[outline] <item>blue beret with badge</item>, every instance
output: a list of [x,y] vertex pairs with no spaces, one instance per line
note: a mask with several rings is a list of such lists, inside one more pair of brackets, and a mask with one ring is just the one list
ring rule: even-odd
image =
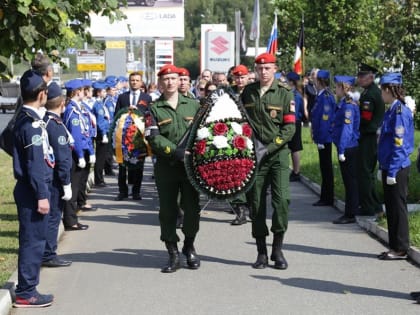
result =
[[82,82],[83,87],[91,87],[92,85],[92,80],[88,79],[83,79],[81,80]]
[[92,87],[95,89],[105,89],[109,86],[108,85],[105,81],[95,81],[94,83],[93,81]]
[[395,72],[391,73],[385,73],[381,78],[379,84],[383,85],[384,84],[402,85],[403,81],[402,82],[402,77],[401,73]]
[[288,72],[286,76],[287,80],[292,81],[298,81],[300,80],[300,76],[295,72]]
[[55,82],[51,82],[48,86],[48,93],[47,98],[48,100],[53,99],[60,96],[63,96],[63,93],[61,87]]
[[83,86],[82,81],[79,79],[72,79],[74,80],[70,80],[65,83],[64,86],[67,91],[70,92],[77,89],[81,89]]
[[31,70],[27,70],[22,76],[20,80],[20,85],[21,93],[24,94],[32,93],[41,87],[45,82],[42,76],[38,72]]
[[322,79],[329,79],[330,77],[330,72],[327,70],[319,70],[317,73],[317,78]]
[[341,75],[337,75],[335,76],[334,77],[334,82],[337,83],[344,83],[348,84],[352,86],[355,84],[355,77],[351,76]]

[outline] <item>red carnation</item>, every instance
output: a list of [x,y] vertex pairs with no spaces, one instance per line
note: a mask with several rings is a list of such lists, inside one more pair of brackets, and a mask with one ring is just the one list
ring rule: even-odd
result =
[[213,130],[215,135],[224,135],[226,134],[228,130],[228,126],[224,123],[219,123],[221,122],[214,124]]
[[247,147],[245,138],[241,136],[237,136],[233,139],[233,143],[234,147],[241,151],[245,149]]
[[203,155],[205,153],[206,149],[206,140],[202,139],[204,140],[201,140],[196,143],[195,150],[196,154]]
[[242,125],[242,131],[243,135],[247,137],[251,137],[252,133],[252,129],[249,124],[246,123]]

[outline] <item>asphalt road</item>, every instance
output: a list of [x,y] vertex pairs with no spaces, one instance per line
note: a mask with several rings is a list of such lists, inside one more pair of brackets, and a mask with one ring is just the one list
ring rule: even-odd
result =
[[42,270],[39,292],[55,294],[55,302],[51,307],[39,310],[12,309],[12,315],[29,314],[93,315],[120,314],[276,314],[420,314],[420,306],[409,299],[409,291],[420,290],[420,269],[407,261],[380,261],[375,256],[387,248],[355,224],[341,226],[330,223],[340,214],[336,209],[329,207],[311,207],[317,196],[300,183],[291,183],[291,200],[289,228],[285,238],[284,253],[289,263],[289,269],[282,271],[273,269],[255,270],[251,266],[256,257],[256,247],[251,235],[251,223],[233,227],[228,223],[234,216],[226,211],[227,203],[212,201],[202,213],[200,229],[196,242],[197,251],[203,261],[200,270],[182,269],[172,274],[162,274],[159,269],[166,263],[167,255],[163,243],[159,240],[158,201],[155,186],[151,176],[150,160],[146,165],[141,201],[126,200],[118,202],[113,200],[117,192],[116,178],[106,177],[109,187],[93,190],[89,195],[90,202],[100,207],[99,211],[80,214],[80,222],[90,224],[88,231],[65,232],[59,247],[59,252],[62,257],[73,261],[72,267]]

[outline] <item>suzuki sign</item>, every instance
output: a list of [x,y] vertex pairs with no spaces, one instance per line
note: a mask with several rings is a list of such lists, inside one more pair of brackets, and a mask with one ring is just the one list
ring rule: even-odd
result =
[[205,54],[205,64],[204,68],[207,68],[213,71],[219,72],[223,72],[227,73],[230,67],[234,66],[235,60],[235,39],[234,32],[210,32],[212,31],[206,33]]

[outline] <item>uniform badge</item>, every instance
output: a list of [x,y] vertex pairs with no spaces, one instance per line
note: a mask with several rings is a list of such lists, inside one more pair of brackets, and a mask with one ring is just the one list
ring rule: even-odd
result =
[[284,141],[279,137],[276,137],[275,139],[275,143],[279,145]]
[[37,146],[41,146],[43,142],[41,135],[33,135],[31,139],[31,144]]
[[273,109],[273,110],[270,111],[270,117],[272,118],[276,118],[277,116],[277,111]]
[[325,122],[327,119],[328,121],[329,115],[325,115],[325,113],[322,117],[322,118]]
[[71,120],[71,122],[73,126],[78,126],[80,123],[79,119],[75,118]]
[[295,102],[293,99],[290,103],[290,110],[291,112],[295,112]]
[[398,137],[402,137],[404,135],[405,131],[404,127],[402,126],[397,126],[395,129],[395,133]]
[[327,112],[329,112],[331,108],[329,105],[325,105],[324,107],[324,111]]
[[347,124],[350,124],[351,122],[351,120],[347,118],[346,118],[344,122]]
[[351,110],[347,110],[346,112],[345,110],[345,118],[351,118],[352,115],[352,111]]
[[403,138],[394,138],[394,142],[397,147],[399,147],[403,145]]
[[370,102],[368,101],[364,102],[363,103],[362,109],[365,110],[369,110],[370,104]]
[[59,136],[58,139],[58,143],[61,145],[65,145],[67,144],[67,140],[65,136]]
[[164,150],[165,153],[168,154],[172,151],[171,150],[169,146],[166,146]]

